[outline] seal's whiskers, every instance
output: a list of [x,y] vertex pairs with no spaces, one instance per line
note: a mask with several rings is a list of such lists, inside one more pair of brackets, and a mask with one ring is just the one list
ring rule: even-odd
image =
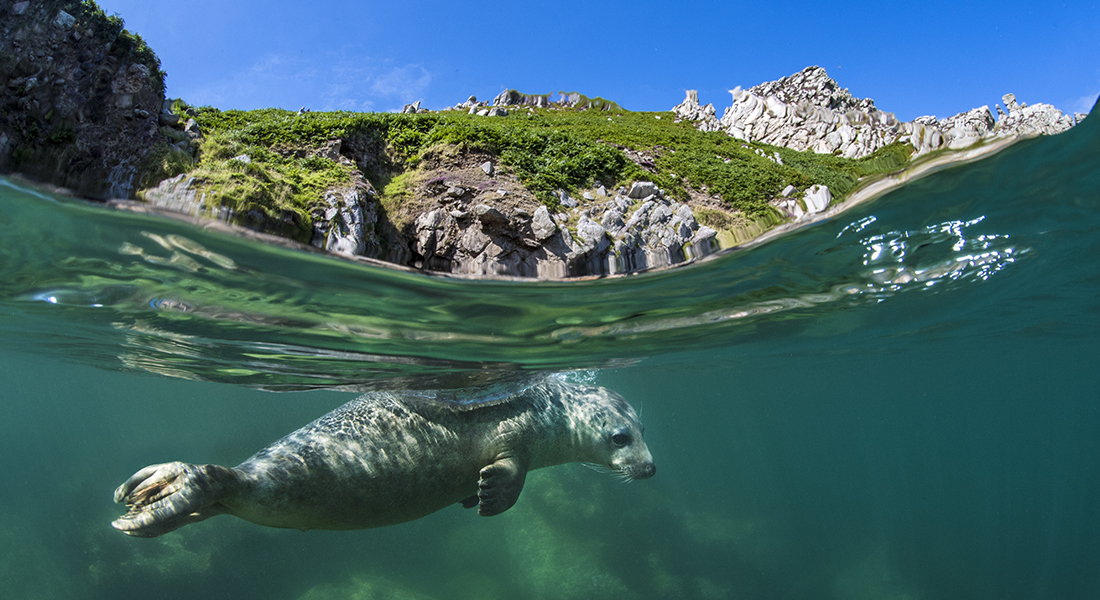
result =
[[631,473],[625,470],[611,468],[607,466],[599,464],[584,462],[583,465],[595,471],[602,473],[611,475],[624,483],[631,483],[635,478]]
[[619,471],[611,469],[605,465],[594,463],[584,462],[580,464],[582,464],[586,467],[600,473],[609,474],[619,473]]

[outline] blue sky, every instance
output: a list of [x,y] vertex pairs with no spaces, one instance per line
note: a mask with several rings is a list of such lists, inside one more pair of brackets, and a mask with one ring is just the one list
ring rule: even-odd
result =
[[821,65],[843,87],[905,120],[928,114],[944,117],[982,105],[994,106],[1009,91],[1024,103],[1049,102],[1064,111],[1087,111],[1100,93],[1100,4],[1096,2],[968,2],[932,0],[895,4],[876,2],[663,2],[610,0],[570,2],[471,2],[434,0],[297,2],[98,0],[103,10],[119,15],[156,50],[167,73],[168,94],[198,105],[246,109],[266,107],[392,111],[419,99],[425,107],[437,109],[463,102],[470,94],[487,101],[507,87],[527,93],[580,92],[613,100],[629,110],[668,110],[683,99],[685,89],[698,89],[702,103],[713,102],[720,113],[731,102],[727,89],[774,80],[810,65]]

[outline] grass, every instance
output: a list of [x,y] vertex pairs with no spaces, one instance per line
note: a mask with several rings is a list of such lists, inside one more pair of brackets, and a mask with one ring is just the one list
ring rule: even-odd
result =
[[[456,111],[420,114],[326,112],[298,114],[281,109],[237,110],[198,109],[196,119],[205,135],[198,163],[190,173],[204,183],[208,199],[238,211],[259,210],[273,217],[291,212],[308,224],[310,211],[329,187],[348,181],[354,168],[309,154],[331,140],[340,139],[355,146],[381,149],[368,159],[360,156],[358,166],[380,191],[387,214],[401,215],[401,204],[410,197],[409,185],[422,161],[441,148],[492,155],[544,204],[559,211],[555,190],[577,191],[600,183],[612,188],[643,180],[653,181],[673,197],[686,201],[694,194],[705,194],[718,206],[704,213],[703,221],[719,224],[730,220],[720,212],[740,213],[751,219],[770,219],[773,212],[768,202],[790,184],[802,190],[814,184],[828,184],[838,202],[864,176],[898,169],[909,159],[909,146],[893,144],[860,161],[743,142],[719,132],[702,133],[689,123],[676,123],[672,112],[629,112],[601,99],[600,110],[550,108],[514,110],[508,117],[481,117]],[[782,165],[759,155],[757,149],[782,156]],[[246,153],[252,162],[247,165],[232,158]]]
[[171,145],[169,141],[161,140],[153,145],[142,158],[141,165],[139,169],[140,179],[137,183],[137,187],[155,187],[159,182],[179,174],[194,170],[196,163],[189,153]]
[[[213,133],[201,144],[199,161],[190,174],[198,179],[211,207],[224,206],[237,213],[260,212],[271,218],[285,220],[289,215],[307,231],[312,221],[311,211],[318,207],[326,190],[351,182],[354,168],[320,156],[291,153],[283,154],[263,145],[250,144],[234,133]],[[247,161],[237,157],[248,157]]]

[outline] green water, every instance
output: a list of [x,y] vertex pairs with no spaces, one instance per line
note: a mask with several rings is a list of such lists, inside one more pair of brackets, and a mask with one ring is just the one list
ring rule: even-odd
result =
[[[944,171],[859,208],[754,249],[667,272],[610,280],[548,284],[450,280],[383,270],[241,240],[179,223],[55,197],[0,178],[0,595],[6,598],[756,598],[861,600],[1090,598],[1100,596],[1100,228],[1100,120],[1094,119],[1063,135],[1026,141],[977,164]],[[354,532],[283,532],[220,516],[153,540],[127,538],[108,525],[122,511],[110,500],[114,487],[143,465],[171,460],[231,464],[369,388],[509,386],[546,370],[616,389],[639,409],[659,473],[629,486],[575,464],[534,472],[516,506],[499,517],[481,518],[456,506],[403,526]]]

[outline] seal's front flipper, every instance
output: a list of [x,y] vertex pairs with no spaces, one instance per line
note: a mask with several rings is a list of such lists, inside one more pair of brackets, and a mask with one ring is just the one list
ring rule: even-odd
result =
[[111,523],[113,527],[129,535],[139,537],[155,537],[187,525],[229,511],[220,502],[231,485],[236,482],[236,476],[232,470],[216,465],[197,465],[174,462],[149,466],[137,472],[113,492],[115,502],[128,504],[128,513]]
[[464,499],[460,502],[463,508],[469,509],[478,506],[480,501],[478,495],[475,495],[468,498]]
[[478,498],[479,516],[491,516],[499,514],[511,508],[517,501],[525,481],[526,471],[514,458],[500,459],[481,469],[480,474]]

